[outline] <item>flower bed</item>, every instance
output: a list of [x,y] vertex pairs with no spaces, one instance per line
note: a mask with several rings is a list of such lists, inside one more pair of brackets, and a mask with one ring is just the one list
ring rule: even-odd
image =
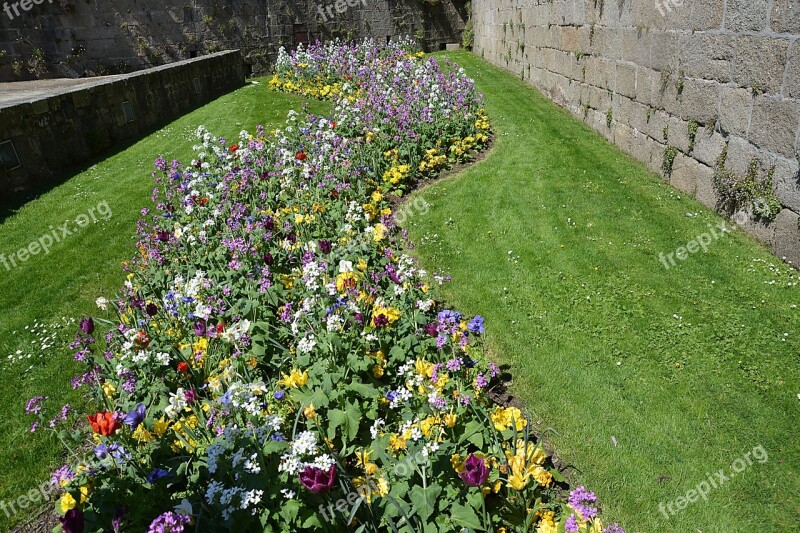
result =
[[[156,213],[144,213],[139,225],[138,255],[125,267],[130,271],[118,302],[97,302],[113,318],[84,319],[73,346],[88,369],[74,384],[88,386],[101,408],[74,429],[59,432],[74,450],[93,448],[82,463],[65,466],[54,474],[64,491],[58,503],[64,530],[235,531],[357,530],[362,531],[602,531],[594,495],[579,488],[568,497],[557,485],[562,479],[530,434],[528,424],[520,409],[494,405],[487,396],[500,371],[481,354],[484,320],[441,307],[430,288],[446,278],[423,272],[405,252],[404,236],[392,216],[389,199],[455,162],[467,160],[488,143],[490,125],[471,81],[456,66],[441,67],[400,43],[381,48],[366,42],[350,45],[335,43],[280,57],[271,87],[335,101],[332,117],[290,115],[282,131],[245,133],[232,145],[200,128],[197,158],[187,166],[156,160]],[[40,397],[28,405],[29,411],[44,417]]]

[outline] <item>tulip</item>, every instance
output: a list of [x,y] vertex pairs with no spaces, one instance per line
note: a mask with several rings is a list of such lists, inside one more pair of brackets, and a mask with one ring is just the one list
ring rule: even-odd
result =
[[83,533],[84,529],[84,516],[83,512],[77,509],[70,509],[63,517],[59,517],[59,521],[61,522],[61,527],[64,533]]
[[481,486],[489,478],[489,469],[483,459],[473,454],[471,454],[464,463],[464,470],[458,474],[467,486],[477,487]]
[[114,413],[107,411],[102,411],[92,415],[86,416],[94,432],[103,436],[110,437],[121,427],[121,423],[115,417]]
[[333,487],[336,475],[335,465],[331,465],[330,469],[326,472],[320,468],[307,466],[304,471],[299,473],[299,479],[302,485],[312,493],[319,494],[329,491]]
[[91,335],[94,331],[95,327],[92,317],[83,317],[80,323],[80,327],[83,332],[87,335]]
[[123,421],[131,430],[135,430],[144,420],[146,412],[145,404],[139,403],[134,410],[130,412],[124,417]]

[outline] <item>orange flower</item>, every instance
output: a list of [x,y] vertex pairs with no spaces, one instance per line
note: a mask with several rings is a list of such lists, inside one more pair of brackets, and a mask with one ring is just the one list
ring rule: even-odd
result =
[[296,154],[296,159],[300,160],[301,161],[305,160],[307,158],[307,154],[305,152],[301,151],[300,151]]
[[235,153],[239,148],[238,144],[233,144],[230,148],[230,152],[233,153]]
[[121,423],[114,418],[114,413],[106,411],[102,411],[92,415],[87,416],[90,425],[95,433],[108,437],[113,435],[121,426]]
[[187,363],[182,361],[183,362],[178,363],[177,368],[178,372],[184,373],[188,372],[189,368]]

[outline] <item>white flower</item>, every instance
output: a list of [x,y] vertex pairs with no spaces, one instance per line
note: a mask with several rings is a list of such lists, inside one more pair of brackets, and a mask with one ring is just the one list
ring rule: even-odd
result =
[[228,328],[221,334],[221,338],[227,342],[231,343],[240,340],[243,334],[245,334],[249,331],[251,324],[249,320],[243,320]]
[[182,515],[189,516],[193,516],[193,511],[191,503],[187,499],[183,499],[180,503],[174,507],[174,511]]
[[313,349],[316,344],[316,341],[314,335],[310,335],[307,337],[305,337],[298,342],[297,349],[299,353],[310,353]]
[[108,304],[108,300],[104,297],[98,297],[95,302],[98,308],[104,311],[107,309]]
[[353,264],[351,261],[341,260],[339,263],[339,272],[342,273],[351,272],[355,269],[353,269]]
[[170,419],[176,418],[187,406],[184,388],[180,388],[174,393],[170,393],[170,405],[165,408],[165,412]]

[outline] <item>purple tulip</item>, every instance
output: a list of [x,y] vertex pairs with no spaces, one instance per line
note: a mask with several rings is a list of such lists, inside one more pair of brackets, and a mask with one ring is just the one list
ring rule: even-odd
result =
[[83,512],[77,509],[71,509],[62,517],[58,517],[64,533],[83,533],[84,529],[84,517]]
[[459,475],[466,485],[474,487],[479,487],[485,483],[489,476],[489,469],[483,459],[473,454],[471,454],[464,463],[464,469]]
[[144,420],[146,412],[145,404],[139,403],[134,410],[130,412],[124,417],[123,421],[131,430],[135,430]]
[[151,303],[146,306],[146,312],[148,316],[152,317],[156,315],[158,311],[158,307],[155,304]]
[[157,240],[161,242],[168,242],[170,238],[170,232],[166,231],[158,231],[157,234]]
[[263,256],[264,263],[269,266],[273,264],[274,263],[274,259],[272,255],[273,254],[268,253]]
[[194,324],[194,334],[199,337],[201,337],[205,336],[207,329],[206,323],[198,320]]
[[184,391],[184,395],[186,402],[190,404],[197,400],[197,394],[194,390],[190,389]]
[[318,240],[318,245],[323,254],[329,254],[332,248],[332,244],[330,241],[326,240]]
[[429,323],[429,324],[425,326],[424,331],[429,335],[435,338],[438,334],[438,328],[436,323]]
[[319,494],[329,491],[333,487],[336,475],[335,465],[331,465],[330,469],[326,472],[319,468],[307,466],[304,471],[299,473],[299,479],[302,485],[312,493]]
[[80,323],[80,327],[83,332],[87,335],[91,335],[94,331],[95,325],[91,317],[83,317]]

